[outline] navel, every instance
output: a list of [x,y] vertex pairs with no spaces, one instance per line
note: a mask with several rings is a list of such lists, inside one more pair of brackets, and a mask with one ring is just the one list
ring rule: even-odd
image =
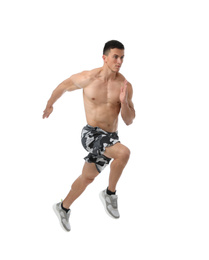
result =
[[95,98],[92,98],[92,100],[95,100]]

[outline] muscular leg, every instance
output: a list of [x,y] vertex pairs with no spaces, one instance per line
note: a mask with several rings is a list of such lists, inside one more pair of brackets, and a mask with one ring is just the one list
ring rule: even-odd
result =
[[108,189],[113,192],[116,190],[116,186],[119,179],[129,159],[130,155],[130,150],[125,146],[119,143],[117,143],[114,145],[106,148],[104,155],[110,158],[112,158],[114,159],[110,167],[109,184]]
[[94,163],[89,163],[85,162],[82,173],[75,181],[72,185],[71,188],[71,189],[67,196],[63,202],[63,207],[67,208],[71,208],[70,207],[75,200],[80,196],[89,184],[93,182],[94,179],[99,173],[96,168]]

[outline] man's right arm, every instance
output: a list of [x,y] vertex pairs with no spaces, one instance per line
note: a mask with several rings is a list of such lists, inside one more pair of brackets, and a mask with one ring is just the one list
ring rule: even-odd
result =
[[51,113],[52,113],[53,109],[53,104],[67,91],[72,91],[83,88],[88,84],[89,78],[87,74],[87,72],[83,72],[76,74],[67,79],[57,86],[57,88],[53,91],[51,96],[47,103],[46,107],[43,114],[43,119],[46,118],[48,118]]

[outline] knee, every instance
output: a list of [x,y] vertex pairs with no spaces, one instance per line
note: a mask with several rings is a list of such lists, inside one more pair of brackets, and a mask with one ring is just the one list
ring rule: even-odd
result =
[[131,152],[130,152],[129,148],[128,148],[124,146],[121,150],[120,148],[119,157],[123,162],[127,163],[130,157]]
[[85,185],[87,185],[91,184],[94,180],[94,178],[92,177],[90,177],[83,175],[81,176]]

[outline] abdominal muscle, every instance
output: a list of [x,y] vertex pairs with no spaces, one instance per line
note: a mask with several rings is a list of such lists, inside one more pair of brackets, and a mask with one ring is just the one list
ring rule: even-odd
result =
[[94,127],[99,127],[104,130],[108,132],[113,132],[117,131],[118,125],[118,116],[120,111],[120,107],[119,103],[118,105],[108,104],[109,103],[105,104],[96,105],[90,104],[84,104],[85,108],[86,117],[87,121],[88,124]]

